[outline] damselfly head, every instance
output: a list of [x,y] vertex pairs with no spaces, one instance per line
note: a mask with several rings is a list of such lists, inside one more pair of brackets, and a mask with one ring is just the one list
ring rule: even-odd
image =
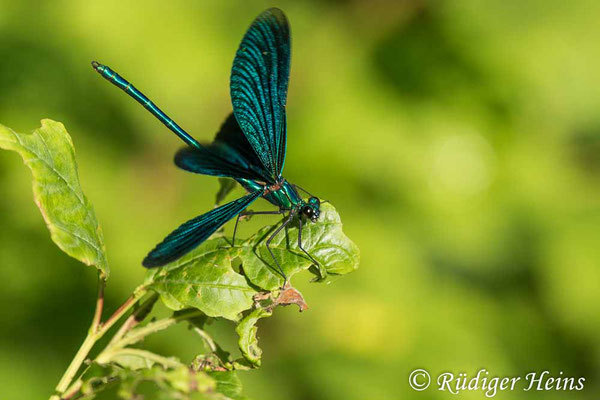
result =
[[315,197],[311,197],[306,204],[302,207],[301,211],[303,215],[304,215],[313,222],[317,221],[320,215],[320,200]]

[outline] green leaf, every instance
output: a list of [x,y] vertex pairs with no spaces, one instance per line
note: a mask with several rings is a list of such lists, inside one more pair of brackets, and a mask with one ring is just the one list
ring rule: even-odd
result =
[[240,321],[236,328],[236,332],[239,336],[238,345],[245,359],[251,363],[255,367],[260,366],[261,360],[262,350],[258,347],[257,332],[256,324],[259,319],[272,316],[272,311],[262,308],[257,308]]
[[221,394],[225,396],[234,400],[242,400],[246,398],[242,394],[242,384],[240,380],[235,371],[212,371],[207,374],[216,381],[216,391]]
[[[302,235],[302,244],[304,249],[316,259],[327,274],[332,275],[344,275],[357,269],[359,264],[359,248],[342,232],[342,225],[339,215],[331,204],[326,203],[321,206],[321,216],[316,223],[307,222],[303,224]],[[245,275],[253,284],[267,290],[275,290],[283,285],[283,279],[273,267],[273,261],[266,247],[266,241],[275,227],[267,227],[260,230],[241,244],[239,256],[242,260]],[[287,229],[287,235],[281,234],[275,237],[271,243],[271,249],[286,274],[290,278],[298,272],[310,267],[312,263],[298,246],[298,224],[296,223]]]
[[215,391],[216,387],[216,381],[204,373],[192,371],[186,366],[183,365],[178,367],[169,369],[164,369],[160,366],[156,366],[152,368],[135,371],[124,369],[119,372],[120,386],[118,392],[119,396],[123,399],[137,399],[141,383],[153,383],[160,391],[164,398],[183,399],[189,398],[188,395],[196,392],[201,393],[211,393]]
[[82,376],[82,384],[80,390],[81,395],[86,399],[92,399],[99,393],[107,389],[112,384],[115,382],[114,372],[115,366],[113,365],[102,365],[92,362],[85,371]]
[[235,180],[228,178],[223,178],[219,177],[218,179],[220,187],[216,195],[215,205],[220,205],[229,193],[236,187],[237,183]]
[[[270,226],[262,229],[238,246],[232,248],[229,241],[221,236],[208,240],[196,249],[167,266],[149,271],[146,280],[146,285],[160,294],[163,302],[172,309],[179,310],[190,307],[197,308],[212,317],[224,317],[231,320],[238,320],[241,312],[250,309],[253,304],[253,296],[259,293],[261,289],[271,291],[279,289],[283,283],[283,279],[274,268],[273,261],[267,250],[265,241],[277,226]],[[326,273],[330,275],[342,275],[357,269],[359,261],[359,254],[357,246],[344,235],[339,216],[331,204],[323,204],[320,221],[304,224],[302,234],[304,248],[319,262]],[[297,273],[310,267],[312,263],[297,246],[298,224],[291,226],[287,231],[287,236],[282,232],[272,241],[271,247],[287,276],[291,278]],[[241,271],[233,267],[241,262]]]
[[216,379],[201,371],[194,371],[182,364],[169,368],[165,368],[159,365],[155,365],[149,368],[139,369],[132,369],[115,364],[100,366],[92,363],[91,368],[84,374],[81,390],[82,395],[87,399],[93,398],[99,393],[108,388],[115,389],[120,399],[131,399],[150,398],[144,396],[149,393],[154,394],[151,398],[178,399],[190,399],[203,398],[213,400],[227,400],[225,396],[217,395],[218,389],[218,383]]
[[244,358],[233,362],[237,369],[255,368],[260,366],[261,362],[262,351],[258,345],[257,330],[258,329],[256,325],[259,319],[271,316],[274,309],[278,306],[286,306],[294,304],[298,306],[300,311],[306,310],[307,306],[303,298],[302,294],[288,283],[285,287],[273,292],[264,292],[254,296],[255,304],[255,309],[243,318],[236,327],[236,333],[239,335],[238,346]]
[[92,265],[100,270],[103,278],[107,278],[109,273],[105,252],[103,236],[92,206],[83,193],[80,185],[72,140],[62,124],[48,119],[41,120],[42,126],[29,134],[20,134],[0,124],[0,148],[17,152],[32,172],[34,200],[39,208],[51,234],[51,238],[61,250],[87,265]]
[[224,238],[218,238],[205,242],[202,246],[163,268],[150,270],[147,276],[146,285],[160,294],[163,302],[170,308],[174,310],[179,310],[190,307],[199,309],[207,315],[213,317],[222,317],[232,320],[237,320],[239,313],[251,307],[253,303],[252,297],[257,291],[249,285],[245,277],[234,271],[231,266],[230,246]]
[[183,365],[176,357],[165,357],[149,351],[135,348],[122,348],[111,353],[110,358],[111,361],[125,368],[128,368],[134,370],[148,369],[156,365],[160,365],[164,368],[175,368]]

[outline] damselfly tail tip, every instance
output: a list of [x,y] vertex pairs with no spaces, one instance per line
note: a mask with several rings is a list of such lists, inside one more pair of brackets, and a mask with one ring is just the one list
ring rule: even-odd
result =
[[96,61],[92,61],[91,64],[94,70],[99,71],[99,70],[102,65]]

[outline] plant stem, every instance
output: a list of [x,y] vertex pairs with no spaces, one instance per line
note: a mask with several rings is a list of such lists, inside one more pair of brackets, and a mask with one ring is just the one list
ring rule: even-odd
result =
[[141,340],[148,335],[165,329],[181,321],[203,315],[203,312],[195,309],[190,311],[174,316],[158,320],[150,323],[133,331],[126,335],[117,343],[114,344],[122,347],[133,344]]
[[147,293],[147,289],[140,285],[134,292],[108,319],[106,322],[100,325],[100,328],[97,334],[99,339],[125,314]]
[[203,315],[202,311],[196,310],[192,310],[181,314],[151,322],[144,326],[125,333],[121,333],[120,338],[116,340],[112,340],[102,352],[96,357],[96,361],[101,364],[108,363],[116,353],[121,351],[124,347],[138,342],[150,334],[163,330],[181,321]]
[[61,395],[68,389],[72,381],[94,345],[119,319],[133,307],[146,292],[146,289],[142,287],[137,288],[134,292],[115,312],[103,325],[101,319],[104,303],[104,291],[106,283],[102,275],[99,274],[98,281],[98,292],[95,311],[88,333],[82,344],[55,388],[55,394],[50,397],[50,400],[59,400]]
[[103,309],[104,303],[104,291],[106,284],[106,282],[102,275],[99,274],[98,287],[98,291],[95,311],[90,330],[94,332],[100,326]]
[[[83,362],[96,341],[95,334],[89,331],[86,338],[68,367],[55,389],[56,392],[62,394],[66,390],[76,374],[80,367]],[[53,395],[50,400],[57,400],[61,398],[57,395]]]
[[[203,315],[201,311],[197,310],[193,310],[174,316],[166,318],[150,323],[127,334],[139,321],[136,317],[141,320],[156,301],[159,295],[153,295],[146,300],[124,323],[108,344],[94,360],[101,364],[110,362],[111,358],[117,355],[122,354],[137,355],[169,367],[177,367],[182,364],[166,357],[140,349],[125,348],[125,346],[132,344],[142,339],[150,334],[163,330],[181,321]],[[80,389],[83,382],[81,376],[64,391],[64,398],[53,397],[49,400],[67,400],[73,397]],[[129,304],[129,300],[125,304]]]
[[[100,323],[104,301],[104,290],[106,283],[102,276],[99,273],[98,278],[98,292],[94,316],[86,337],[83,343],[60,380],[55,389],[57,393],[62,394],[68,387],[84,360],[96,341],[95,337]],[[55,394],[51,399],[58,398]]]
[[67,391],[63,394],[60,400],[68,400],[72,398],[78,393],[81,388],[83,381],[79,378],[74,384],[69,387]]
[[109,347],[119,340],[129,331],[142,321],[144,320],[147,315],[151,310],[154,304],[158,299],[158,293],[154,293],[150,296],[129,316],[116,333],[111,339],[107,346]]
[[215,353],[218,349],[216,344],[210,335],[204,330],[197,327],[192,328],[203,340],[212,353]]

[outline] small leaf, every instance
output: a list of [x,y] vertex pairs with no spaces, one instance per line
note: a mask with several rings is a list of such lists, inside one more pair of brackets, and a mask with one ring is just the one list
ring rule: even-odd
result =
[[256,334],[257,330],[256,324],[259,319],[272,316],[272,311],[264,308],[257,308],[240,321],[236,328],[236,332],[239,336],[238,345],[242,354],[246,360],[256,367],[260,366],[262,351],[258,346],[258,342]]
[[198,392],[203,393],[215,391],[215,381],[206,374],[204,373],[190,370],[187,366],[182,366],[177,368],[165,371],[165,378],[173,388],[183,393],[187,393]]
[[88,367],[81,377],[82,381],[82,385],[80,391],[84,398],[89,399],[93,398],[98,393],[105,390],[110,384],[115,382],[114,371],[115,366],[111,365],[102,365],[92,362]]
[[173,399],[189,399],[204,398],[212,400],[227,400],[224,396],[217,395],[217,381],[204,372],[194,371],[182,364],[169,368],[165,368],[159,365],[155,365],[149,368],[139,369],[130,369],[113,363],[101,366],[93,363],[82,377],[81,394],[87,399],[91,399],[104,390],[111,387],[117,391],[119,399],[141,399],[144,393],[148,391],[148,386],[155,386],[153,392],[158,392],[158,398]]
[[252,306],[252,298],[256,291],[250,286],[245,277],[232,270],[231,261],[230,246],[224,238],[217,238],[206,242],[201,246],[178,260],[162,268],[150,270],[146,280],[147,286],[159,293],[165,305],[174,310],[180,310],[188,307],[197,308],[210,317],[222,317],[232,320],[237,320],[240,313]]
[[83,193],[80,185],[72,140],[62,124],[48,119],[41,120],[42,126],[29,134],[20,134],[0,124],[0,148],[17,152],[32,172],[34,199],[41,212],[50,232],[52,239],[61,250],[87,265],[92,265],[101,271],[103,278],[107,278],[109,273],[105,252],[103,236],[92,206]]
[[[327,203],[321,206],[321,215],[318,221],[314,223],[308,222],[303,224],[302,235],[302,244],[304,249],[321,264],[329,275],[344,275],[357,269],[359,262],[359,248],[342,232],[342,225],[339,215],[331,204]],[[266,290],[275,290],[283,285],[283,279],[274,267],[272,258],[266,247],[266,241],[275,227],[268,227],[262,229],[241,244],[239,256],[242,260],[244,273],[252,283]],[[271,243],[271,248],[287,276],[291,278],[294,274],[311,266],[312,262],[302,251],[298,246],[298,224],[296,223],[287,229],[287,235],[282,233],[276,236]]]
[[118,376],[120,380],[120,386],[118,392],[119,396],[124,399],[138,399],[138,388],[142,383],[147,382],[155,384],[165,398],[174,398],[189,399],[188,395],[195,393],[205,393],[209,394],[213,393],[216,388],[216,381],[204,373],[191,371],[188,367],[183,365],[178,367],[169,369],[164,369],[160,366],[156,366],[152,368],[135,371],[124,369],[118,372]]
[[286,306],[294,304],[298,306],[300,311],[305,311],[308,307],[301,293],[289,284],[277,291],[257,293],[254,297],[255,305],[255,309],[239,322],[236,328],[236,332],[239,336],[238,345],[245,359],[237,360],[237,365],[254,368],[260,366],[262,351],[258,345],[257,328],[256,324],[260,318],[270,317],[275,307],[280,306]]
[[213,371],[208,373],[209,376],[213,378],[216,382],[216,391],[234,400],[242,400],[246,398],[242,394],[242,384],[240,380],[235,371]]
[[220,187],[216,195],[215,205],[220,205],[229,193],[236,187],[237,183],[235,180],[228,178],[223,178],[219,177],[218,179]]
[[183,365],[176,357],[165,357],[146,350],[131,348],[123,348],[116,350],[110,354],[110,361],[126,368],[133,370],[147,369],[159,364],[164,368],[175,368]]

